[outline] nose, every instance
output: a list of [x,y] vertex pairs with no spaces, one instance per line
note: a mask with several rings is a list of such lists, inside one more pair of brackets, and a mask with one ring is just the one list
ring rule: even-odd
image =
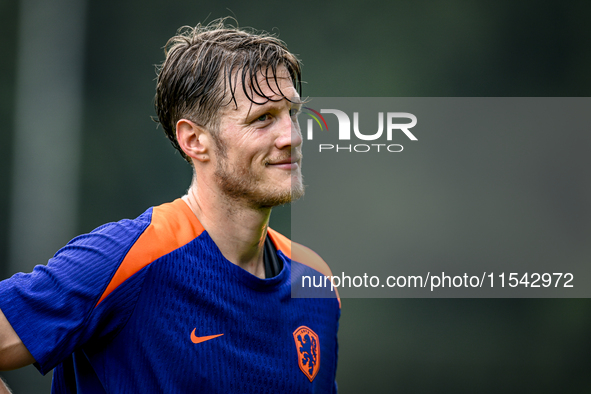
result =
[[278,125],[280,129],[278,138],[276,140],[276,147],[280,149],[284,149],[289,146],[291,150],[301,146],[303,140],[302,137],[301,132],[297,118],[293,118],[287,114],[286,114]]

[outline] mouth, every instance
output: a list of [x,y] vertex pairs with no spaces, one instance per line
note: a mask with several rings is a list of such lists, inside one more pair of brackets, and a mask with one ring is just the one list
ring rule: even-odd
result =
[[300,167],[302,156],[298,155],[296,156],[291,156],[284,158],[272,160],[265,162],[265,166],[269,167],[282,169],[289,170],[294,170]]

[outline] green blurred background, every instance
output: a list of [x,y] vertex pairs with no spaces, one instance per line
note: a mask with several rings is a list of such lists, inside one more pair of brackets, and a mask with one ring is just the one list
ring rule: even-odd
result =
[[[89,231],[105,222],[138,216],[149,206],[167,202],[183,194],[190,182],[191,171],[152,122],[155,66],[163,60],[162,46],[177,28],[233,14],[240,24],[277,33],[303,61],[304,95],[320,97],[467,96],[590,96],[591,49],[591,2],[461,1],[354,1],[326,2],[222,1],[218,2],[180,1],[87,0],[84,19],[80,180],[76,187],[75,227],[45,256],[44,260],[76,234]],[[338,380],[341,393],[348,393],[591,392],[591,380],[586,376],[591,366],[591,300],[538,299],[343,299]],[[3,121],[0,136],[0,272],[2,279],[15,273],[9,264],[15,131],[29,118],[15,115],[19,48],[19,22],[23,8],[35,5],[35,1],[0,0],[0,116]],[[49,392],[49,381],[32,367],[2,374],[17,393]],[[288,207],[274,211],[272,226],[281,231],[290,233]],[[65,12],[58,17],[68,21],[72,16]],[[35,109],[26,115],[35,118]],[[52,0],[42,2],[50,8]],[[50,234],[52,227],[41,229]],[[38,240],[30,240],[32,249]]]

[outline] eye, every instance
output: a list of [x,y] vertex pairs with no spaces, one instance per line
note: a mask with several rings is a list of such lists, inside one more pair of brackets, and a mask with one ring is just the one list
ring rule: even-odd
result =
[[268,114],[264,114],[257,118],[257,121],[263,122],[267,120],[268,120],[269,116]]
[[297,105],[299,106],[295,106],[291,108],[290,109],[290,115],[291,117],[295,117],[300,114],[301,106]]

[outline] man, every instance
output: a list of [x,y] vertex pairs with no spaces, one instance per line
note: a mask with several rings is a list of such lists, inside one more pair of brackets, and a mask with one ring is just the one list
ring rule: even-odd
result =
[[149,209],[136,219],[107,224],[73,240],[52,258],[46,266],[37,266],[31,274],[18,274],[0,284],[0,370],[18,368],[33,363],[44,374],[54,368],[53,391],[60,393],[188,393],[336,393],[337,332],[340,307],[337,298],[291,298],[290,277],[297,282],[302,275],[331,275],[327,266],[314,252],[292,242],[267,227],[272,207],[292,201],[304,194],[301,171],[301,135],[296,117],[300,106],[300,63],[277,38],[224,26],[223,19],[207,26],[181,30],[166,46],[166,59],[159,73],[156,98],[157,117],[169,139],[194,169],[193,181],[186,195],[173,202]]

